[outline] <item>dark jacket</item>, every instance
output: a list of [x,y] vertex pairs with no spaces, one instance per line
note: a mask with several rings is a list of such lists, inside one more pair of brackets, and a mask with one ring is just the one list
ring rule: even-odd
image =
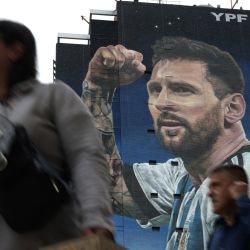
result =
[[209,246],[208,250],[250,250],[250,200],[247,196],[243,196],[238,200],[236,202],[238,209],[238,211],[236,219],[236,223],[232,226],[227,225],[223,218],[219,218],[215,226],[215,230],[212,236]]
[[110,179],[102,145],[90,113],[87,107],[73,91],[70,87],[60,81],[55,84],[41,84],[37,80],[33,79],[14,86],[7,101],[0,103],[0,113],[8,117],[13,123],[23,125],[26,129],[31,140],[39,151],[57,168],[57,171],[63,171],[63,166],[67,165],[70,173],[75,190],[75,194],[77,201],[73,204],[66,204],[60,212],[45,226],[41,230],[23,234],[17,234],[7,225],[0,214],[0,250],[35,250],[42,246],[47,245],[71,238],[75,238],[83,235],[83,229],[89,227],[100,227],[113,231],[113,227],[111,218],[112,212],[110,201],[109,188],[109,183]]

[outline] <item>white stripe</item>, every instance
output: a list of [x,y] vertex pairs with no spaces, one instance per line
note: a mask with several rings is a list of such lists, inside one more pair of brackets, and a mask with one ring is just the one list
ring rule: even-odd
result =
[[239,165],[238,156],[233,156],[235,157],[231,158],[232,163],[236,165]]

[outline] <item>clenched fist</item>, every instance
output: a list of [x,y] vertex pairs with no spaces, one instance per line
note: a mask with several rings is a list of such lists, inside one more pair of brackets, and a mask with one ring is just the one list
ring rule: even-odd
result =
[[128,49],[121,45],[111,46],[103,47],[98,49],[93,57],[90,62],[86,79],[90,83],[104,87],[117,87],[120,85],[124,85],[129,84],[133,82],[143,75],[146,69],[145,65],[142,64],[143,56],[142,54],[136,51]]

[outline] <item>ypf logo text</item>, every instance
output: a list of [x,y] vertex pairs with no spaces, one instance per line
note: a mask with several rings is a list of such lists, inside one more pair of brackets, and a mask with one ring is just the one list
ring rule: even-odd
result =
[[246,21],[248,17],[249,16],[245,14],[241,14],[225,13],[220,13],[210,12],[215,18],[217,22],[221,21],[225,21],[228,22],[235,21],[241,23],[242,21]]

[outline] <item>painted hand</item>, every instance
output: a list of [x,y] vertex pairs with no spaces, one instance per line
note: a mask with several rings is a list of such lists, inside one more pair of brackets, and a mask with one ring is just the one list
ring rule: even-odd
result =
[[124,85],[129,84],[133,82],[143,75],[146,69],[145,65],[142,64],[143,56],[142,54],[136,51],[127,49],[122,45],[118,45],[114,46],[110,45],[108,46],[99,48],[90,62],[88,71],[86,79],[90,84],[94,84],[100,86],[104,85],[104,84],[108,87],[112,87],[114,88],[120,85]]

